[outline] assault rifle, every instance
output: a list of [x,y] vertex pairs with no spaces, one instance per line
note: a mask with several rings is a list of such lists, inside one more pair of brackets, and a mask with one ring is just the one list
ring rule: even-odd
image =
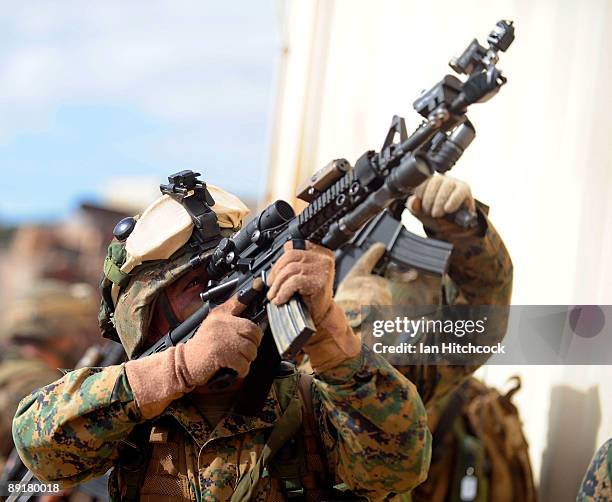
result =
[[[415,109],[426,120],[408,137],[404,118],[395,116],[380,152],[368,151],[359,158],[353,168],[344,158],[334,161],[313,176],[298,195],[309,204],[297,217],[288,202],[276,201],[230,238],[212,240],[207,229],[216,227],[213,210],[214,201],[195,172],[183,171],[169,177],[169,184],[161,186],[161,190],[181,202],[194,221],[192,266],[204,268],[210,281],[208,290],[202,294],[203,306],[152,346],[133,357],[144,357],[190,339],[213,307],[234,295],[247,306],[244,315],[261,325],[265,332],[258,354],[243,385],[236,413],[251,414],[257,410],[268,391],[275,369],[281,360],[293,358],[316,329],[300,297],[294,297],[285,305],[277,307],[269,303],[265,296],[267,274],[282,254],[284,242],[293,241],[294,247],[303,247],[305,239],[337,251],[337,262],[348,256],[339,270],[340,274],[370,240],[383,240],[393,247],[403,239],[404,249],[394,255],[425,271],[443,271],[451,247],[437,241],[434,245],[406,232],[393,214],[393,206],[400,207],[413,189],[435,172],[445,173],[454,165],[474,138],[476,131],[466,115],[468,105],[488,101],[507,81],[496,65],[499,52],[505,52],[514,39],[513,22],[499,21],[487,39],[489,46],[485,49],[475,38],[461,55],[449,63],[457,73],[467,75],[465,82],[449,74],[412,104]],[[123,350],[115,346],[109,348],[98,365],[118,364]],[[119,240],[126,240],[134,224],[133,219],[125,219],[116,226],[115,235]],[[474,217],[462,209],[452,216],[457,225],[468,226],[474,225]],[[14,457],[4,476],[5,480],[14,479],[24,467]],[[222,370],[213,379],[218,386],[226,385],[233,377],[231,370]],[[34,475],[29,471],[20,483],[29,483]],[[12,495],[9,500],[17,500],[21,495]]]
[[[259,324],[266,333],[243,388],[250,388],[247,398],[253,397],[252,386],[261,387],[260,398],[267,392],[271,378],[265,378],[281,359],[293,359],[316,329],[306,307],[297,295],[280,308],[267,301],[265,293],[267,274],[283,253],[283,244],[292,240],[294,248],[304,248],[305,239],[340,252],[362,228],[398,201],[404,201],[416,187],[435,172],[445,173],[453,166],[474,138],[475,131],[465,112],[471,104],[488,101],[507,81],[496,65],[499,52],[505,51],[514,39],[513,22],[499,21],[488,37],[488,49],[474,40],[450,65],[457,73],[468,75],[464,82],[454,75],[448,75],[413,102],[413,107],[425,119],[409,137],[404,119],[395,115],[380,152],[368,151],[359,158],[353,167],[344,159],[335,160],[313,176],[298,196],[310,204],[297,216],[287,202],[280,200],[270,205],[233,236],[213,243],[201,229],[211,223],[211,198],[204,183],[197,179],[198,173],[183,171],[169,177],[169,184],[160,186],[161,190],[183,204],[195,223],[194,236],[200,247],[192,259],[193,266],[205,268],[209,282],[207,291],[202,294],[203,306],[152,346],[133,357],[144,357],[189,340],[212,308],[234,295],[247,307],[243,315]],[[235,373],[224,368],[212,381],[219,386],[227,385]],[[456,222],[465,226],[473,225],[473,217],[464,209],[453,216]]]

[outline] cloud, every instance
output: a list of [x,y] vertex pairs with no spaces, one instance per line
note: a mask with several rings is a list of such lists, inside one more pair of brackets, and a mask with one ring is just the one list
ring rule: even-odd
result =
[[[52,201],[40,200],[41,210],[57,211],[75,197],[80,181],[73,174],[91,165],[101,169],[104,160],[106,171],[132,175],[149,171],[156,174],[187,168],[204,169],[207,173],[228,178],[229,187],[254,197],[263,190],[267,141],[267,130],[272,101],[275,63],[279,50],[279,29],[274,0],[263,2],[238,1],[230,2],[196,1],[96,1],[92,2],[43,0],[35,3],[17,2],[0,14],[0,167],[15,180],[25,171],[42,184],[52,181],[50,171],[73,183]],[[4,213],[24,211],[26,194],[19,193],[17,181],[10,200],[5,199],[0,208]],[[82,184],[86,192],[96,187],[91,175]]]
[[2,30],[0,49],[0,105],[8,107],[10,113],[0,117],[0,129],[7,135],[15,123],[12,115],[21,112],[20,127],[26,126],[23,116],[33,115],[36,123],[58,103],[102,101],[135,104],[153,116],[182,123],[197,122],[204,115],[232,114],[268,106],[271,80],[270,67],[276,52],[277,37],[274,13],[271,4],[243,1],[226,3],[194,1],[172,2],[62,2],[49,0],[34,4],[18,3],[0,18]]

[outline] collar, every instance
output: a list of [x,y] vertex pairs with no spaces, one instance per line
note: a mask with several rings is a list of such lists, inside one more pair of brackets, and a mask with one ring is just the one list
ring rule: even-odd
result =
[[200,449],[206,446],[217,439],[234,436],[256,430],[270,428],[276,423],[280,416],[280,406],[274,390],[274,386],[272,386],[260,411],[255,416],[246,416],[237,414],[230,410],[213,429],[191,400],[188,395],[176,400],[167,407],[164,415],[173,416],[191,437]]

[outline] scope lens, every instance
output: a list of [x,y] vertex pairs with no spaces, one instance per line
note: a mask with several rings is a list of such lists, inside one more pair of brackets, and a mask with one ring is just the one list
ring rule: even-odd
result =
[[279,200],[274,203],[274,207],[278,215],[285,221],[287,221],[293,218],[295,214],[291,205],[286,202],[287,201]]

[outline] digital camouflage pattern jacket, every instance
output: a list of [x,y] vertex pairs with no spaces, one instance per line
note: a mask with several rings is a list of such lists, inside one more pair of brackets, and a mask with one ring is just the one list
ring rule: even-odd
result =
[[[477,201],[479,224],[478,230],[464,230],[443,220],[427,219],[423,221],[426,233],[431,237],[453,243],[453,247],[447,276],[441,277],[420,273],[415,270],[391,271],[384,277],[371,274],[344,281],[339,288],[335,299],[343,307],[351,325],[356,332],[361,332],[363,307],[369,305],[392,305],[396,307],[456,305],[509,305],[511,299],[513,268],[509,254],[496,230],[487,217],[488,208]],[[428,412],[429,428],[434,432],[448,395],[472,374],[479,366],[435,365],[412,364],[395,367],[415,384]],[[403,502],[430,501],[440,487],[439,479],[453,477],[453,461],[446,466],[432,465],[428,479],[411,493],[392,499]],[[500,321],[491,327],[489,335],[500,340],[506,334],[507,312],[502,309]],[[365,340],[368,335],[361,333]],[[443,460],[450,460],[447,455]]]
[[[360,355],[343,363],[337,368],[312,380],[313,413],[317,439],[323,446],[328,477],[334,485],[342,483],[356,495],[372,500],[382,500],[394,493],[409,491],[425,478],[430,461],[431,437],[426,425],[426,413],[414,386],[382,358],[364,348]],[[69,373],[59,380],[34,392],[22,400],[13,423],[15,443],[24,462],[41,480],[62,482],[69,486],[103,474],[118,463],[121,443],[142,420],[122,365],[103,368],[84,368]],[[170,439],[167,429],[153,429],[149,440],[162,444],[151,453],[145,484],[140,491],[141,499],[153,502],[164,500],[230,501],[237,483],[246,475],[256,476],[257,484],[250,500],[283,500],[275,486],[274,478],[261,471],[258,461],[265,449],[266,438],[281,413],[274,386],[262,410],[256,416],[246,417],[228,413],[213,429],[186,395],[171,404],[163,414],[174,420]],[[119,499],[126,488],[121,469],[115,468],[111,477],[109,490],[113,499]]]
[[606,502],[612,500],[612,439],[609,439],[596,453],[588,468],[579,490],[576,501],[579,502]]
[[[392,273],[383,278],[372,274],[349,281],[348,277],[339,287],[335,300],[343,307],[351,325],[356,332],[360,332],[362,307],[367,305],[420,306],[453,305],[467,304],[508,306],[511,298],[513,265],[502,240],[487,216],[488,208],[478,202],[479,229],[465,230],[443,220],[424,219],[425,232],[431,237],[453,243],[454,247],[450,259],[448,274],[442,278],[410,270],[399,273]],[[457,386],[476,370],[477,366],[415,365],[395,366],[403,374],[415,384],[426,407],[433,405]],[[489,329],[488,336],[501,340],[506,332],[507,313],[503,312],[505,317]]]

